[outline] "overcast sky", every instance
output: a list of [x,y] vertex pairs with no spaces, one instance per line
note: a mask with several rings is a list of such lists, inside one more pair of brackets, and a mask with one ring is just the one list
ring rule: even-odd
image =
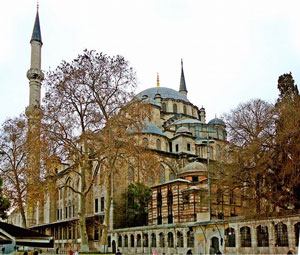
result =
[[[85,49],[93,49],[111,55],[123,55],[135,69],[139,82],[137,92],[156,85],[156,73],[159,72],[161,86],[172,88],[178,91],[180,79],[180,61],[183,57],[185,75],[189,100],[198,107],[205,106],[208,120],[234,108],[240,103],[255,98],[260,98],[273,103],[278,95],[277,86],[278,76],[291,71],[296,82],[300,84],[300,1],[252,0],[224,0],[220,1],[208,0],[79,0],[40,0],[39,12],[43,44],[42,53],[42,70],[54,69],[62,60],[70,61]],[[36,11],[36,0],[1,1],[0,16],[0,124],[8,117],[14,117],[23,112],[29,101],[29,87],[26,75],[30,62],[30,42]]]

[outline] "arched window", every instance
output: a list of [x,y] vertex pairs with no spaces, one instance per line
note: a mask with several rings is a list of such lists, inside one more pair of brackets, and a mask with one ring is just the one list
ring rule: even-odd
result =
[[137,236],[137,247],[141,247],[141,236],[139,233]]
[[170,188],[172,187],[168,188],[167,198],[168,212],[168,224],[174,223],[173,222],[173,216],[172,211],[173,207],[172,209],[173,203],[173,197],[172,188]]
[[251,234],[250,227],[245,226],[241,228],[240,229],[241,243],[241,247],[251,247]]
[[142,145],[145,147],[147,147],[149,144],[148,138],[144,137],[143,140]]
[[280,222],[279,223],[275,225],[275,234],[276,238],[275,242],[275,246],[283,247],[288,246],[288,236],[287,227],[284,223]]
[[228,247],[235,247],[236,244],[234,243],[236,242],[235,239],[235,230],[232,228],[227,228],[225,231],[225,246]]
[[259,225],[257,228],[257,246],[260,247],[268,247],[269,245],[268,226],[267,228],[267,226],[263,226]]
[[161,166],[161,171],[159,175],[159,181],[160,183],[164,183],[165,181],[165,170],[164,166]]
[[183,106],[183,113],[186,114],[187,114],[187,110],[186,106]]
[[222,146],[218,145],[216,147],[216,155],[217,159],[221,159],[221,147]]
[[168,247],[174,247],[174,239],[173,234],[174,233],[170,232],[168,234]]
[[160,247],[165,247],[165,244],[164,235],[165,234],[161,233],[159,235],[159,243]]
[[177,104],[173,104],[173,112],[176,113],[177,113]]
[[156,247],[156,237],[155,233],[152,233],[151,236],[151,247]]
[[143,238],[144,242],[143,246],[146,247],[148,247],[149,246],[148,241],[148,235],[146,232],[143,237],[145,238]]
[[295,224],[294,225],[295,238],[297,238],[295,240],[296,246],[299,246],[299,236],[300,226],[300,222],[299,222]]
[[125,247],[128,247],[128,237],[129,236],[125,235],[125,239],[124,244]]
[[118,238],[118,247],[122,247],[122,237],[121,234]]
[[194,235],[193,231],[188,231],[187,234],[187,247],[194,247]]
[[165,112],[167,111],[167,108],[166,103],[162,103],[162,111]]
[[170,172],[169,175],[169,181],[176,179],[175,178],[175,176],[173,172]]
[[179,230],[177,233],[177,246],[179,247],[183,247],[183,235]]
[[162,140],[158,139],[156,141],[156,146],[157,150],[161,150],[161,141]]
[[132,233],[130,236],[130,247],[134,247],[134,236]]
[[131,182],[129,183],[134,182],[134,170],[131,166],[128,170],[128,182]]

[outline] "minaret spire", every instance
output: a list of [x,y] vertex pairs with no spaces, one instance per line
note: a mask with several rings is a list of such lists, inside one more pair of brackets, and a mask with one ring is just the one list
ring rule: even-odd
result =
[[187,97],[187,92],[185,80],[183,66],[183,61],[181,58],[181,74],[180,83],[179,92]]

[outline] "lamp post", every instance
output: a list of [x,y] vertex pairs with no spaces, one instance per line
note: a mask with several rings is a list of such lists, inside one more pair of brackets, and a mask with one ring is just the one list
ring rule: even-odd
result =
[[211,197],[211,193],[210,176],[209,168],[210,156],[210,143],[214,143],[214,139],[210,139],[209,134],[210,133],[214,133],[209,131],[208,126],[207,128],[207,136],[206,140],[203,140],[202,143],[206,144],[207,148],[207,171],[208,189],[208,200],[209,198],[208,204],[209,220],[211,220],[211,200],[210,202]]

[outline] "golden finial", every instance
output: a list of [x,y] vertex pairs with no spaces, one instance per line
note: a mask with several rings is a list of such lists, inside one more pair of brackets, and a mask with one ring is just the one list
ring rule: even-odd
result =
[[157,73],[157,88],[161,87],[160,86],[159,79],[159,73]]
[[39,8],[39,1],[37,0],[37,11]]

